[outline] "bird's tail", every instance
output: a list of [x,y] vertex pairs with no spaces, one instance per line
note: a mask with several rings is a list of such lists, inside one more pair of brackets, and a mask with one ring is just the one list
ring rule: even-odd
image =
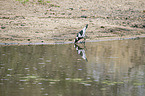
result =
[[86,26],[86,30],[88,27],[88,23]]

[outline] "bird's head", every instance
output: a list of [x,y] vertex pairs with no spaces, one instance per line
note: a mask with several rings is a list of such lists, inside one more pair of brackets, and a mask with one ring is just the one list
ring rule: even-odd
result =
[[77,43],[77,39],[75,37],[74,42],[75,43]]
[[77,36],[74,40],[74,43],[77,43],[78,42],[78,38]]

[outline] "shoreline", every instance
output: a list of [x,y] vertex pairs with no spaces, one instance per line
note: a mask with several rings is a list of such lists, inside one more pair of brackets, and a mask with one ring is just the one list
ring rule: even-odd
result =
[[[47,43],[43,42],[37,43],[39,42],[35,43],[37,42],[33,43],[32,42],[26,43],[9,43],[11,42],[7,43],[0,43],[0,46],[6,46],[17,45],[21,46],[19,45],[53,45],[66,44],[74,44],[74,42],[70,42],[72,41],[68,42],[61,42]],[[119,38],[115,38],[107,39],[109,38],[105,39],[103,38],[96,40],[87,40],[84,42],[89,43],[93,43],[105,41],[109,41],[120,40],[128,40],[129,39],[136,40],[140,39],[145,38],[145,36],[139,36],[135,37],[129,37]],[[80,44],[82,43],[77,43]]]

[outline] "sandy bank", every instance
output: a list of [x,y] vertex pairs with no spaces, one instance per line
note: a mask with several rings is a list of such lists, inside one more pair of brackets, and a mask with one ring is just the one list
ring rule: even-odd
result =
[[76,1],[68,0],[49,0],[51,1],[42,0],[42,2],[38,2],[34,0],[29,0],[29,2],[19,2],[19,0],[1,0],[0,3],[0,43],[30,43],[28,42],[36,43],[43,42],[47,43],[62,42],[72,42],[75,37],[77,32],[78,32],[86,25],[84,24],[89,24],[89,26],[86,33],[87,37],[87,41],[94,40],[110,39],[117,38],[123,38],[134,37],[145,36],[145,0],[131,0],[133,1],[127,0],[107,0],[109,1],[103,0],[80,0]]

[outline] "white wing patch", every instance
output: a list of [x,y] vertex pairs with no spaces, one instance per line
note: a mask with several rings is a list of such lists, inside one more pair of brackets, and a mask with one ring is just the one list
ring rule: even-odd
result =
[[85,37],[86,27],[85,28],[84,26],[83,31],[82,37]]

